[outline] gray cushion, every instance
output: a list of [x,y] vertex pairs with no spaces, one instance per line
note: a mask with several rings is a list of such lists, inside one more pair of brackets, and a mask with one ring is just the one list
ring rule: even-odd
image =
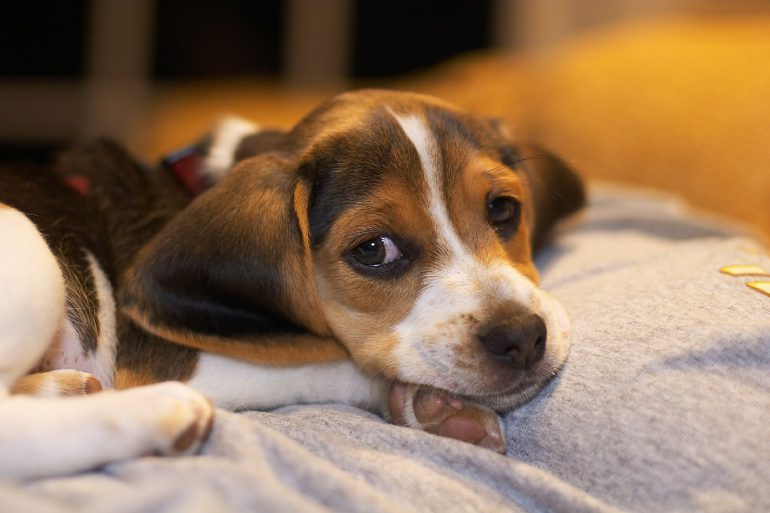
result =
[[573,321],[574,346],[569,361],[557,382],[538,398],[505,417],[513,457],[536,466],[608,503],[643,511],[770,511],[770,298],[745,285],[759,277],[736,277],[721,273],[719,268],[733,264],[759,264],[770,272],[770,259],[757,244],[742,238],[726,238],[724,231],[689,216],[677,202],[597,194],[585,220],[576,230],[559,239],[544,257],[544,285],[562,299]]
[[744,285],[755,278],[729,276],[718,271],[724,265],[754,263],[770,270],[770,259],[756,244],[712,223],[697,219],[672,200],[594,191],[591,207],[581,221],[574,223],[539,260],[545,286],[563,301],[573,320],[573,353],[562,373],[536,399],[505,416],[510,448],[507,456],[409,429],[393,426],[362,410],[332,405],[287,407],[273,412],[219,413],[212,436],[202,456],[183,458],[144,458],[76,476],[0,485],[0,503],[6,511],[117,511],[121,512],[278,511],[442,512],[457,511],[770,511],[770,298]]

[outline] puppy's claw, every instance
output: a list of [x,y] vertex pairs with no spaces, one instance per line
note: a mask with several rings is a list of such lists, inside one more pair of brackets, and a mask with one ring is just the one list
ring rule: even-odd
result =
[[208,438],[213,426],[213,408],[211,402],[206,398],[207,407],[198,409],[198,417],[185,429],[176,437],[172,446],[174,454],[195,453],[202,443]]
[[389,405],[392,419],[394,423],[420,429],[437,435],[462,441],[490,449],[499,453],[506,453],[506,444],[502,424],[496,413],[487,407],[466,402],[446,391],[425,386],[407,385],[396,383],[391,388],[389,396]]
[[171,408],[161,424],[171,437],[171,443],[164,448],[162,443],[159,454],[178,455],[191,454],[195,453],[210,434],[213,424],[214,410],[210,400],[181,384],[173,383],[165,383],[155,386],[165,388],[164,392],[170,392],[169,397],[176,396],[175,400],[179,401],[175,407]]
[[90,376],[85,380],[84,388],[85,394],[90,394],[98,392],[103,389],[101,382],[97,378]]

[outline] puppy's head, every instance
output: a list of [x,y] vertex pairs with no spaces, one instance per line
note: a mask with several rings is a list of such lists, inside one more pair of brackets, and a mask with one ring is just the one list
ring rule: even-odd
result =
[[362,369],[400,381],[427,384],[473,398],[499,408],[510,407],[535,392],[563,363],[569,348],[569,324],[561,306],[538,287],[538,276],[532,262],[532,248],[558,218],[577,209],[584,199],[579,180],[557,159],[541,154],[528,158],[501,135],[492,123],[472,117],[433,98],[406,93],[363,91],[337,96],[312,113],[287,134],[270,133],[269,146],[260,134],[246,135],[231,149],[240,159],[221,181],[167,226],[142,254],[129,277],[123,298],[125,311],[145,328],[173,341],[206,348],[207,340],[253,343],[255,351],[268,340],[272,347],[292,347],[294,361],[312,361],[323,356],[299,350],[291,343],[309,334],[337,339]]

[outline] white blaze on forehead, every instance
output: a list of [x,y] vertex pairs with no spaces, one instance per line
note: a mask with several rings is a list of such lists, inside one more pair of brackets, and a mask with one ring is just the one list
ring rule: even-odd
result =
[[470,317],[483,322],[491,309],[508,302],[514,302],[542,317],[547,327],[549,338],[543,364],[538,367],[543,375],[539,381],[546,380],[563,361],[569,346],[568,322],[560,306],[552,300],[531,281],[506,261],[483,262],[475,257],[462,242],[451,221],[447,204],[442,195],[442,164],[436,138],[423,119],[415,114],[399,115],[390,111],[417,152],[427,187],[425,194],[428,211],[436,227],[437,243],[448,250],[450,258],[430,275],[410,312],[394,329],[399,341],[394,348],[400,378],[406,381],[430,384],[462,393],[469,393],[479,378],[457,370],[455,351],[462,346],[471,347],[477,345],[474,322],[467,321]]
[[434,220],[439,234],[455,258],[460,258],[464,260],[472,260],[457,234],[453,228],[446,205],[442,197],[441,188],[441,174],[440,167],[442,163],[438,160],[439,152],[434,136],[421,118],[415,115],[401,116],[391,112],[417,151],[423,173],[425,177],[427,186],[427,196],[429,213]]

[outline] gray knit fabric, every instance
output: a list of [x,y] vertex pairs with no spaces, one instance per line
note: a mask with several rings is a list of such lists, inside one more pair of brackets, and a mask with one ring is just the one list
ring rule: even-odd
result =
[[393,426],[364,411],[335,405],[286,407],[273,412],[219,413],[214,431],[201,456],[185,458],[143,458],[79,475],[19,483],[0,483],[0,511],[157,512],[259,511],[442,512],[530,511],[557,512],[604,511],[770,511],[770,298],[744,284],[758,277],[735,277],[718,272],[726,264],[756,264],[770,270],[770,258],[754,243],[694,217],[673,201],[606,191],[594,193],[591,208],[538,259],[546,287],[561,299],[573,319],[573,350],[565,370],[536,399],[504,417],[510,446],[507,456],[413,430]]

